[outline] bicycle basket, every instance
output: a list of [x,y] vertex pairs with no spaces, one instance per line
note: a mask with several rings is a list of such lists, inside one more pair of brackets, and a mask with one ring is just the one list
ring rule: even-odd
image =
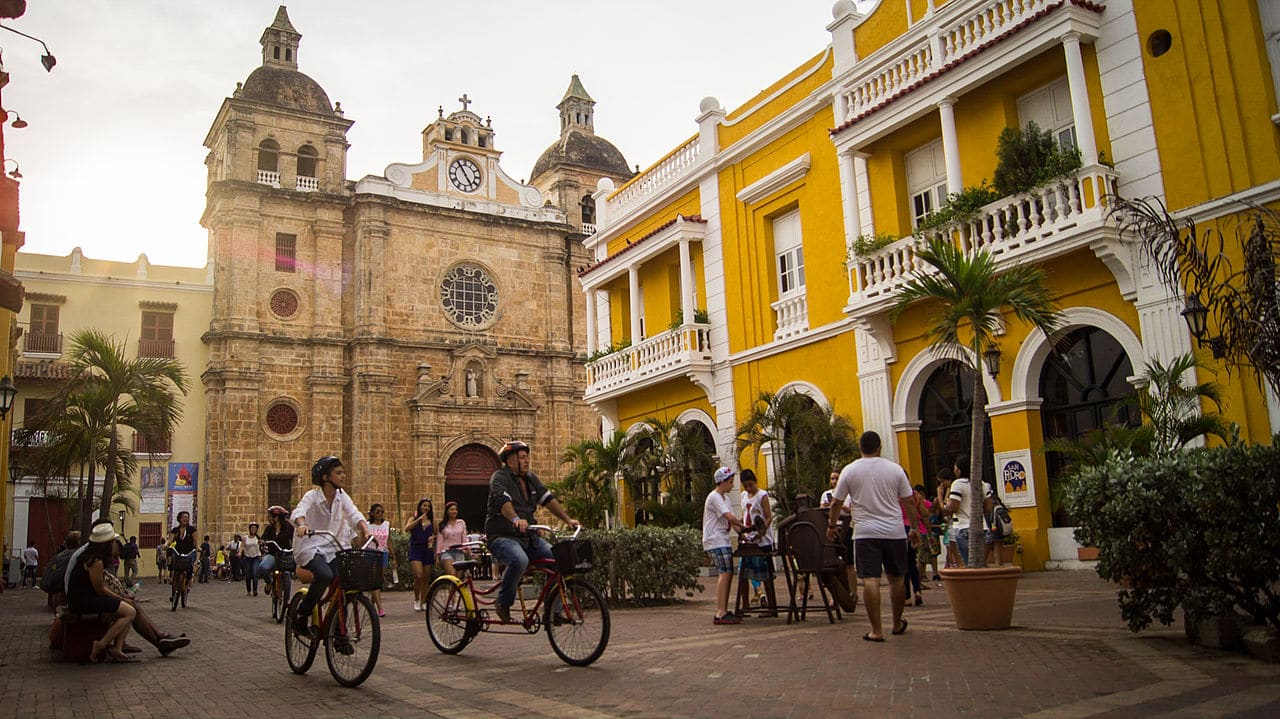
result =
[[352,549],[339,552],[336,556],[337,574],[341,588],[350,591],[370,591],[382,589],[382,555],[381,551]]
[[590,540],[564,540],[552,546],[552,553],[559,573],[567,576],[591,571],[593,564],[592,546]]
[[276,555],[277,558],[276,569],[282,572],[289,573],[296,571],[296,563],[292,553],[285,553],[281,552]]

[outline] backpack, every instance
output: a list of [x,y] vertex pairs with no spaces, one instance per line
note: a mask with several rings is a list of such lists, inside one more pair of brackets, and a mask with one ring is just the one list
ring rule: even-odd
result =
[[1000,539],[1010,536],[1014,533],[1014,528],[1011,514],[1008,509],[999,497],[993,497],[994,505],[991,518],[990,525],[992,533],[995,538]]
[[46,566],[39,585],[42,590],[50,594],[65,593],[65,575],[69,562],[74,550],[63,550],[55,555]]

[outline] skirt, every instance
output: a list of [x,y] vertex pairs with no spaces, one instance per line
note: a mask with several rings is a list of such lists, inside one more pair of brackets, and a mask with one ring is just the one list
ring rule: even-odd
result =
[[410,544],[408,550],[408,557],[411,562],[416,561],[426,565],[433,564],[433,556],[431,551],[427,545],[418,545]]

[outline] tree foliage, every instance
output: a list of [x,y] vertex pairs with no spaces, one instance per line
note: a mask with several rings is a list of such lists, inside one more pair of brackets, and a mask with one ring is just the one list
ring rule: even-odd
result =
[[1078,150],[1063,149],[1050,131],[1041,129],[1035,122],[1030,122],[1024,127],[1006,127],[997,139],[997,166],[994,173],[993,185],[1000,196],[1014,195],[1068,176],[1082,166],[1081,157]]

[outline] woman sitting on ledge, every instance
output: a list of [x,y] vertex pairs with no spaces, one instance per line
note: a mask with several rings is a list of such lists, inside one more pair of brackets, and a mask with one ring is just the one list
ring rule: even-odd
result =
[[100,662],[106,657],[115,662],[132,662],[123,652],[125,639],[136,614],[135,608],[120,595],[108,589],[103,578],[107,567],[112,560],[117,536],[111,525],[103,523],[93,527],[88,546],[75,562],[70,573],[67,589],[68,604],[72,611],[82,614],[114,615],[114,620],[100,641],[93,642],[90,654],[90,661]]

